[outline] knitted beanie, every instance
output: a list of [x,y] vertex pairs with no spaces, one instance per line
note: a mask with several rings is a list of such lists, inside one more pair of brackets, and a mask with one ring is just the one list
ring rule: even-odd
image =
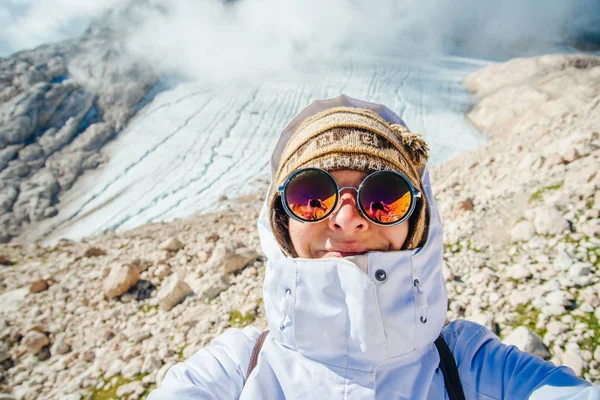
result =
[[[354,170],[369,173],[381,170],[392,170],[402,173],[409,179],[416,189],[422,192],[419,168],[426,164],[428,157],[428,146],[420,134],[410,132],[406,126],[399,124],[390,124],[373,111],[361,108],[343,107],[334,107],[313,115],[301,123],[283,149],[278,169],[275,174],[270,196],[271,214],[270,223],[276,238],[286,254],[293,257],[297,256],[290,239],[288,230],[289,218],[284,209],[277,190],[291,173],[300,168],[315,167],[328,171],[345,170]],[[402,249],[413,249],[419,247],[426,236],[427,219],[426,200],[423,195],[418,201],[415,209],[409,220],[409,234]]]

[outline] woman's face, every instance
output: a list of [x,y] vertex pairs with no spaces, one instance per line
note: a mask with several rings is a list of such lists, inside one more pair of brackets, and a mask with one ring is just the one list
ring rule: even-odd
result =
[[[337,208],[329,218],[317,223],[303,223],[290,218],[289,227],[290,237],[295,250],[299,257],[306,258],[343,257],[361,254],[371,251],[383,251],[400,250],[408,235],[409,228],[407,220],[396,226],[382,226],[374,224],[365,218],[357,208],[356,190],[351,189],[345,189],[341,193]],[[331,172],[339,187],[350,186],[358,188],[367,173],[351,170],[342,170]]]

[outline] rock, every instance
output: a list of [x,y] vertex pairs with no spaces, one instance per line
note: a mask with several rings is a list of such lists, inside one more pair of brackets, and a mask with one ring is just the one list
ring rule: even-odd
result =
[[114,376],[120,374],[123,369],[126,365],[122,360],[118,359],[117,359],[112,362],[107,370],[104,375],[104,379],[109,379]]
[[145,389],[141,381],[135,381],[119,386],[116,391],[116,395],[120,398],[124,398],[128,395],[135,394],[139,396],[144,393]]
[[47,290],[49,286],[47,281],[42,279],[30,283],[29,288],[29,292],[32,293],[38,293]]
[[55,341],[50,350],[51,354],[54,354],[59,355],[68,353],[71,349],[71,347],[66,343],[65,342],[65,333],[61,333],[56,336],[56,337]]
[[547,304],[552,305],[557,305],[565,307],[571,307],[573,303],[573,297],[570,293],[563,291],[554,291],[547,294],[544,298]]
[[585,365],[585,363],[581,356],[577,353],[571,351],[567,351],[561,355],[562,364],[570,368],[574,371],[577,376],[581,377],[582,372]]
[[234,273],[239,271],[247,265],[253,263],[258,256],[257,250],[242,247],[237,249],[228,244],[220,243],[217,244],[209,261],[209,268],[217,268],[220,266],[225,273]]
[[174,306],[178,304],[188,295],[193,292],[189,285],[174,274],[163,284],[157,296],[161,309],[165,311],[171,310]]
[[51,356],[50,349],[47,347],[49,346],[46,346],[42,348],[38,354],[38,358],[40,361],[44,361],[48,360]]
[[454,209],[455,212],[458,213],[465,211],[473,211],[474,207],[473,201],[469,198],[460,201],[455,204]]
[[524,326],[519,326],[512,331],[503,341],[506,345],[513,345],[519,348],[520,350],[525,351],[545,359],[550,358],[550,354],[541,337],[530,329]]
[[548,317],[552,316],[556,316],[564,314],[566,311],[565,307],[561,305],[556,304],[552,304],[550,305],[546,305],[541,308],[541,312],[544,316]]
[[227,289],[231,284],[228,277],[226,273],[217,273],[215,274],[205,274],[200,280],[196,281],[193,287],[195,293],[201,298],[205,300],[211,300],[218,296],[221,292]]
[[549,206],[542,206],[535,209],[535,215],[533,223],[536,233],[540,235],[557,235],[570,228],[568,222],[564,219],[562,215],[555,207]]
[[0,254],[0,265],[4,265],[7,266],[12,264],[8,257],[2,254]]
[[160,280],[162,280],[166,277],[172,274],[172,270],[168,265],[164,264],[159,264],[155,270],[154,272],[154,276]]
[[175,252],[178,251],[184,247],[183,243],[181,242],[176,238],[173,237],[166,240],[159,245],[159,250],[163,250]]
[[568,269],[574,262],[570,255],[566,252],[563,250],[558,250],[556,257],[554,261],[554,266],[555,266],[563,271]]
[[526,220],[518,222],[511,231],[511,238],[513,242],[527,241],[531,239],[535,234],[534,225],[529,221]]
[[598,223],[589,223],[591,224],[586,224],[581,228],[581,232],[587,236],[590,237],[599,237],[600,235],[600,224]]
[[107,252],[103,249],[97,247],[89,246],[85,251],[83,255],[83,257],[87,258],[94,257],[103,256],[107,254]]
[[141,369],[143,364],[143,361],[141,357],[139,357],[132,359],[121,371],[121,373],[125,379],[130,379],[128,380],[134,379],[137,375],[141,373]]
[[10,355],[9,350],[6,344],[2,342],[0,342],[0,363],[4,362],[5,360],[10,359]]
[[162,366],[162,362],[150,355],[145,359],[141,370],[142,374],[148,374],[157,372],[161,367]]
[[532,277],[532,272],[526,267],[522,265],[518,264],[511,267],[507,270],[508,277],[513,278],[518,280],[527,279],[531,277]]
[[29,332],[22,338],[22,343],[26,348],[29,353],[35,354],[39,353],[41,349],[45,346],[49,344],[49,338],[44,334],[34,330]]
[[555,336],[557,336],[562,333],[568,331],[569,327],[565,324],[559,321],[553,320],[546,325],[546,327],[548,332]]
[[580,277],[589,275],[591,271],[591,265],[584,263],[575,263],[569,268],[568,273],[569,277],[574,278],[578,278]]
[[104,279],[102,287],[105,294],[108,298],[113,298],[121,295],[128,291],[131,287],[137,283],[140,278],[140,276],[137,268],[128,264],[117,264],[112,267],[108,276]]

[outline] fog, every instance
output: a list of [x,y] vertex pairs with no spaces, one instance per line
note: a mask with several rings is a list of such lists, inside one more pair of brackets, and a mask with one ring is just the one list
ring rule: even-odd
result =
[[507,0],[496,2],[465,0],[441,2],[437,0],[382,0],[375,2],[364,0],[286,0],[242,0],[234,2],[179,0],[146,12],[139,25],[129,31],[127,47],[136,56],[166,70],[173,71],[192,77],[229,78],[235,77],[250,78],[318,59],[333,60],[340,54],[356,58],[368,54],[402,57],[455,55],[492,60],[501,60],[517,56],[572,50],[565,45],[565,40],[573,40],[600,28],[600,2],[593,0],[564,1],[560,0]]
[[585,40],[600,43],[600,3],[596,0],[508,0],[493,2],[470,0],[441,1],[437,0],[382,0],[375,2],[364,0],[243,0],[224,2],[217,0],[97,0],[93,1],[69,0],[0,0],[0,55],[80,35],[91,20],[106,19],[106,13],[115,10],[127,10],[111,20],[128,53],[138,60],[151,63],[161,72],[172,72],[192,78],[252,78],[317,59],[334,60],[340,53],[354,57],[371,54],[401,57],[456,55],[489,60],[503,60],[511,57],[573,50],[564,43]]

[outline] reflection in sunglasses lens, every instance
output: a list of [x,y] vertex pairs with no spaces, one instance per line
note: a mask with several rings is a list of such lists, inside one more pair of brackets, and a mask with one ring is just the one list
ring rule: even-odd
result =
[[322,219],[330,213],[335,205],[337,197],[337,192],[335,183],[330,176],[322,171],[310,169],[298,173],[287,183],[285,194],[288,207],[295,216],[302,220],[309,221],[314,221]]
[[369,177],[365,180],[363,184],[359,201],[360,205],[363,210],[373,221],[384,224],[391,224],[396,222],[403,218],[409,210],[412,202],[412,195],[409,185],[401,176],[391,172],[382,172]]

